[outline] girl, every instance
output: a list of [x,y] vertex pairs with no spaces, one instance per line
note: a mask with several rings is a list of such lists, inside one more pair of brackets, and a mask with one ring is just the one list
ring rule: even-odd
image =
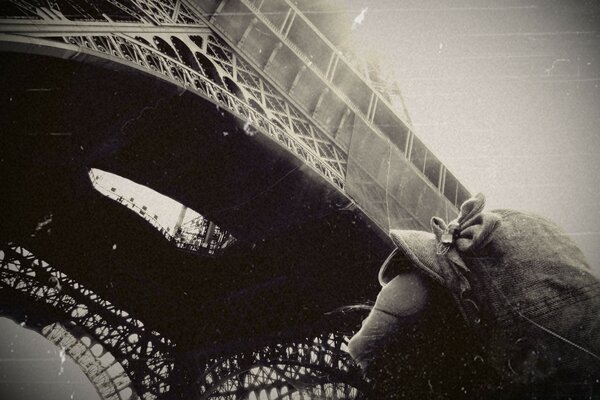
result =
[[349,344],[349,352],[373,382],[375,398],[449,398],[563,399],[572,398],[591,399],[600,398],[600,281],[592,273],[581,252],[557,226],[539,216],[506,210],[483,213],[485,197],[478,195],[463,204],[458,218],[447,226],[440,218],[432,218],[432,232],[392,230],[390,235],[397,248],[384,263],[378,275],[382,289],[370,314]]

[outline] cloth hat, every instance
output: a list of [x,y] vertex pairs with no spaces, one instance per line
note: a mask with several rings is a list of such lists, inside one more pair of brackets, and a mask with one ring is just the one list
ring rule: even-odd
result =
[[[435,216],[431,222],[432,232],[404,230],[390,230],[390,236],[397,247],[418,269],[449,290],[459,310],[465,319],[480,335],[487,363],[494,367],[506,381],[518,383],[536,383],[562,376],[588,377],[594,379],[600,377],[600,280],[591,271],[582,253],[560,228],[544,218],[531,214],[508,210],[484,212],[485,198],[479,194],[462,204],[458,218],[448,224]],[[391,255],[379,271],[380,284],[385,285],[393,278],[390,268]]]

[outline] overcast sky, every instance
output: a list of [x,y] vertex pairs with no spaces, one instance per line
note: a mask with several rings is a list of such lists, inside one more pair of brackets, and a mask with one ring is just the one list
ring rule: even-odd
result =
[[449,1],[341,0],[337,3],[351,4],[357,15],[366,8],[361,24],[356,25],[350,40],[361,51],[381,60],[396,76],[418,135],[472,192],[486,193],[489,208],[512,208],[532,211],[552,219],[564,227],[584,250],[593,268],[600,272],[600,211],[600,88],[600,2],[549,0],[455,0]]

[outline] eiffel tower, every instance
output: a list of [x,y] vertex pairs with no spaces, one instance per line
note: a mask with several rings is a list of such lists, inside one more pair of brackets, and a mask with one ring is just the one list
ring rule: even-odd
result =
[[[369,385],[344,349],[365,314],[344,307],[372,299],[377,292],[377,269],[392,247],[386,233],[390,227],[426,228],[431,215],[456,216],[457,206],[470,194],[414,134],[406,111],[392,104],[398,89],[389,90],[328,38],[326,25],[318,26],[302,12],[303,4],[286,0],[14,0],[0,4],[0,42],[2,79],[2,188],[5,200],[0,231],[0,312],[47,337],[76,361],[104,399],[358,399],[368,397]],[[101,173],[116,175],[178,202],[182,212],[173,229],[163,226],[157,211],[113,187],[101,187]]]

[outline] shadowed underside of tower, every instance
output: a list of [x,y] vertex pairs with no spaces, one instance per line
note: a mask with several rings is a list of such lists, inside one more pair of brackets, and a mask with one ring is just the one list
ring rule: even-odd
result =
[[[415,136],[405,115],[395,113],[388,94],[373,89],[373,83],[325,37],[295,4],[287,1],[199,1],[85,0],[4,2],[1,7],[0,40],[2,80],[2,190],[9,195],[2,211],[0,281],[0,305],[3,314],[25,323],[61,346],[76,360],[104,398],[361,398],[369,387],[344,351],[347,337],[357,329],[362,314],[341,310],[345,306],[366,301],[376,293],[376,270],[392,246],[384,235],[389,227],[424,228],[433,214],[453,218],[457,205],[469,194]],[[186,245],[182,233],[163,230],[151,204],[140,204],[110,188],[108,197],[100,193],[89,175],[92,169],[118,175],[147,187],[201,214],[203,222]]]

